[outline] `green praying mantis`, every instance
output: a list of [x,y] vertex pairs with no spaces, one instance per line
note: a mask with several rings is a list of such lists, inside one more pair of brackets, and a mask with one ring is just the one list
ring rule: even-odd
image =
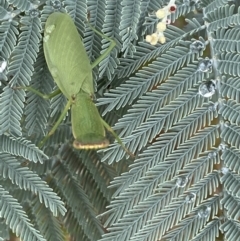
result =
[[67,103],[58,119],[50,131],[39,144],[40,149],[49,137],[54,133],[66,115],[70,107],[71,109],[72,132],[74,137],[73,147],[77,149],[96,149],[105,148],[110,144],[106,137],[105,128],[112,133],[118,142],[129,155],[134,156],[125,146],[120,139],[112,129],[101,117],[93,101],[94,91],[93,84],[92,69],[97,65],[108,55],[115,45],[115,41],[114,41],[90,26],[92,30],[102,37],[110,41],[108,49],[91,64],[77,30],[70,16],[66,13],[54,12],[48,18],[45,27],[43,42],[44,53],[47,64],[51,74],[59,89],[47,95],[40,92],[30,87],[24,87],[25,90],[31,91],[46,99],[52,98],[58,94],[63,93],[67,99]]

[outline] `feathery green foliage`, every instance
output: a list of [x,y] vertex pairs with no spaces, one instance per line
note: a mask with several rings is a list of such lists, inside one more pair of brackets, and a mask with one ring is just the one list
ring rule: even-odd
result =
[[[170,0],[40,0],[0,0],[0,240],[8,240],[13,233],[25,241],[41,240],[112,241],[142,241],[175,240],[192,241],[239,240],[240,172],[240,65],[240,5],[239,1],[217,0],[175,0],[176,11],[165,12],[167,19],[158,19],[156,14],[169,4]],[[48,69],[43,52],[43,30],[48,17],[54,11],[67,12],[73,19],[91,63],[107,49],[110,43],[95,33],[86,25],[87,21],[116,42],[115,49],[93,71],[95,87],[96,104],[104,119],[112,125],[128,149],[136,155],[132,160],[109,135],[111,146],[100,151],[77,151],[72,148],[71,117],[69,112],[56,131],[47,141],[41,150],[36,145],[46,135],[58,118],[67,100],[62,94],[46,101],[34,93],[14,88],[20,86],[31,86],[41,92],[49,93],[57,88]],[[161,27],[167,26],[165,30],[159,30],[159,35],[152,35]],[[154,41],[154,36],[161,41],[151,45]]]

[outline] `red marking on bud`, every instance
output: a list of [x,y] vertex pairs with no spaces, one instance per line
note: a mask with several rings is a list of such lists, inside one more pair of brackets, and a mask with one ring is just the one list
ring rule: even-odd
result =
[[177,6],[174,5],[170,6],[169,11],[171,12],[175,12],[176,11],[176,7]]

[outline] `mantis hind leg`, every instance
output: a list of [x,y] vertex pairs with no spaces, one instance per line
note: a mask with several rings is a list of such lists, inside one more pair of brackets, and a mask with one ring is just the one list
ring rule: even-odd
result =
[[126,153],[133,158],[135,157],[134,154],[129,151],[123,143],[119,137],[109,125],[101,118],[101,120],[104,126],[108,131],[112,133],[112,134],[115,138],[117,141],[121,146]]
[[112,50],[116,45],[116,42],[115,41],[104,34],[95,29],[95,28],[88,23],[87,23],[90,28],[99,35],[103,38],[108,40],[110,43],[109,47],[107,48],[105,52],[94,61],[91,65],[92,69],[100,63],[103,59],[107,57],[107,56]]
[[68,100],[68,101],[61,114],[57,121],[49,132],[43,139],[43,140],[39,142],[38,147],[41,148],[42,148],[45,143],[47,140],[56,130],[66,115],[68,110],[70,107],[72,103],[72,100]]
[[[49,137],[53,134],[60,124],[66,115],[68,110],[70,107],[72,103],[72,100],[68,100],[68,101],[64,109],[59,118],[47,135],[39,142],[38,146],[39,148],[43,147],[43,146]],[[45,94],[35,89],[30,86],[25,87],[19,86],[20,87],[15,87],[15,89],[23,89],[29,91],[30,91],[36,94],[44,99],[50,99],[61,93],[62,93],[60,89],[57,89],[52,92],[48,94]]]

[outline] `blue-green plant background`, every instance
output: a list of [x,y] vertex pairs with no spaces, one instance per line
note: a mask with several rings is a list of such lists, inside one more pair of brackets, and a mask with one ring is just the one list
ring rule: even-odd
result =
[[[187,241],[208,240],[239,240],[240,232],[239,214],[240,200],[240,103],[240,43],[239,38],[240,15],[238,2],[225,0],[176,0],[177,10],[169,15],[170,23],[164,33],[167,43],[153,46],[145,41],[145,37],[155,32],[158,21],[155,12],[167,5],[169,1],[153,0],[78,0],[56,1],[0,0],[0,58],[7,61],[7,68],[1,73],[0,100],[0,240],[9,240],[12,232],[25,241],[61,240],[102,241],[145,241],[182,240]],[[88,21],[99,30],[116,41],[117,45],[108,57],[93,70],[97,106],[104,119],[114,128],[125,144],[135,155],[134,159],[129,158],[119,144],[109,135],[112,144],[106,149],[99,151],[77,151],[72,148],[71,117],[69,112],[61,125],[41,150],[36,146],[58,118],[66,102],[65,96],[61,95],[45,101],[36,94],[13,88],[17,86],[31,86],[45,93],[49,93],[56,88],[45,61],[42,45],[44,25],[48,16],[55,11],[67,12],[72,18],[81,36],[91,62],[107,48],[109,43],[90,30],[84,23]],[[212,80],[215,84],[215,93],[209,97],[202,96],[198,88],[203,84]],[[207,58],[213,63],[207,72],[199,71],[199,63]],[[198,51],[192,51],[190,45],[199,40],[204,47]]]

